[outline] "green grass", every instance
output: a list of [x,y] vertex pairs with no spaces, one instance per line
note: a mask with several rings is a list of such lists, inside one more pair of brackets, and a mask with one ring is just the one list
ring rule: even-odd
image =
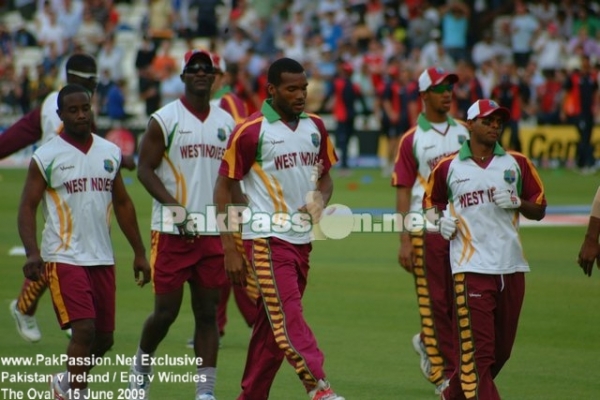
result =
[[[396,264],[397,236],[389,234],[355,234],[341,241],[315,242],[310,279],[304,302],[305,314],[326,356],[325,368],[335,388],[348,399],[385,400],[434,399],[433,388],[422,377],[409,340],[418,329],[418,316],[412,278]],[[574,262],[585,231],[583,227],[570,228],[523,228],[522,235],[526,254],[533,271],[527,278],[526,296],[516,343],[512,357],[496,381],[504,399],[509,400],[589,400],[598,398],[597,370],[600,351],[598,311],[600,307],[600,271],[595,271],[593,278],[586,278]],[[2,275],[0,282],[0,338],[0,356],[58,355],[64,353],[67,340],[58,328],[48,295],[42,299],[37,317],[43,334],[42,342],[29,345],[18,336],[8,310],[9,302],[17,296],[22,280],[23,257],[7,257],[10,246],[20,245],[16,224],[16,212],[25,174],[25,170],[0,170],[0,248]],[[114,347],[108,355],[114,359],[116,354],[134,355],[143,322],[154,306],[150,287],[139,289],[134,284],[131,269],[131,253],[115,222],[114,241],[118,263],[117,324]],[[250,331],[244,325],[235,306],[231,301],[227,331],[219,357],[217,396],[220,400],[228,400],[237,398]],[[350,178],[336,179],[336,191],[333,201],[355,207],[394,207],[394,192],[387,179],[380,178],[377,170],[361,170]],[[549,205],[570,204],[589,204],[596,190],[597,178],[580,176],[568,171],[543,171]],[[193,355],[185,344],[192,331],[192,317],[187,297],[178,319],[159,348],[158,355]],[[284,363],[272,388],[271,399],[280,400],[306,399],[302,387],[290,366]],[[132,174],[127,172],[128,188],[136,204],[140,223],[144,230],[149,226],[150,198]],[[152,385],[152,399],[193,399],[194,384],[177,384],[163,382]],[[91,384],[92,390],[109,390],[116,395],[126,384],[114,381],[112,373],[128,370],[125,366],[95,368],[94,373],[110,373],[111,382],[107,384]],[[0,372],[52,373],[63,370],[63,366],[13,367],[0,364]],[[0,387],[24,391],[33,388],[41,391],[47,388],[46,384],[0,382]],[[192,370],[184,367],[158,367],[157,371],[174,371],[181,374]]]

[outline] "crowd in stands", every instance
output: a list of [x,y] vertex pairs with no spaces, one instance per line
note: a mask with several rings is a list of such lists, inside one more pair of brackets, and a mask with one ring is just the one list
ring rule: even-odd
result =
[[[98,112],[120,119],[129,117],[128,104],[143,102],[142,113],[148,115],[165,103],[180,96],[183,88],[179,79],[181,59],[171,51],[175,43],[185,43],[186,48],[195,46],[199,40],[223,58],[233,79],[232,88],[245,102],[250,112],[257,109],[265,97],[266,69],[272,60],[284,56],[296,59],[304,65],[309,75],[309,111],[331,111],[331,105],[322,104],[332,80],[348,71],[368,104],[368,109],[380,120],[385,119],[382,96],[393,82],[409,87],[424,68],[435,65],[457,72],[462,80],[454,88],[456,100],[453,115],[465,118],[466,109],[477,97],[492,98],[513,110],[513,129],[522,121],[543,124],[567,123],[573,104],[569,99],[569,75],[581,68],[583,59],[588,59],[594,71],[600,64],[600,7],[598,2],[579,0],[566,1],[440,0],[232,0],[131,0],[125,3],[108,0],[16,0],[12,6],[22,15],[24,24],[0,25],[0,91],[2,111],[22,114],[36,106],[60,80],[62,65],[69,53],[80,51],[92,54],[97,58],[100,76],[96,108]],[[33,71],[30,65],[16,71],[18,49],[35,45],[43,50],[43,58]],[[135,50],[117,40],[122,29],[136,34]],[[124,54],[128,51],[136,51],[135,68],[123,68]],[[135,76],[126,75],[124,71],[134,71]],[[130,12],[143,13],[132,17]]]

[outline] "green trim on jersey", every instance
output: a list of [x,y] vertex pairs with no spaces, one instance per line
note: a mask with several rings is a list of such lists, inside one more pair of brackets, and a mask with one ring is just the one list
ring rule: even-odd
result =
[[262,149],[265,131],[263,130],[259,135],[258,139],[257,148],[255,159],[255,162],[261,166],[262,169],[263,160]]
[[53,165],[55,160],[53,160],[44,171],[45,175],[46,175],[47,185],[50,188],[52,188],[52,182],[51,184],[52,175],[52,171]]
[[231,86],[227,85],[225,85],[215,93],[212,97],[212,99],[219,99],[223,97],[226,94],[232,91]]
[[168,153],[173,142],[174,136],[178,126],[178,122],[177,124],[176,122],[172,130],[168,135],[167,137],[167,141],[166,152]]
[[[281,119],[281,116],[271,107],[272,99],[268,99],[263,102],[261,109],[261,113],[262,113],[269,123],[273,123]],[[308,113],[307,115],[304,111],[297,117],[302,118],[309,118]]]
[[517,164],[515,164],[516,168],[517,177],[516,184],[517,190],[517,194],[520,196],[522,192],[522,183],[523,185],[522,176],[522,172],[520,166]]
[[[462,162],[463,161],[474,156],[473,155],[470,148],[470,140],[467,140],[462,146],[460,150],[459,151],[459,158]],[[494,155],[502,156],[506,154],[506,151],[502,148],[498,142],[496,142],[493,152]]]
[[[425,115],[422,113],[418,115],[417,124],[422,131],[427,131],[431,129],[432,129],[432,124],[430,121],[426,119]],[[447,116],[447,117],[447,121],[450,126],[455,126],[459,124],[452,118],[453,117]]]

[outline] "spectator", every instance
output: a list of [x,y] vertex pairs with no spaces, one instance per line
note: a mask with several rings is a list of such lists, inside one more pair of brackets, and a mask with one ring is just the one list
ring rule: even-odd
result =
[[522,1],[518,0],[515,4],[515,14],[512,19],[511,24],[511,47],[513,52],[514,62],[518,68],[524,68],[528,63],[532,53],[533,38],[536,32],[539,28],[539,22],[528,11],[527,7]]
[[455,99],[458,113],[457,116],[459,119],[466,120],[467,116],[467,111],[472,104],[479,99],[484,98],[482,87],[475,73],[475,67],[473,63],[465,61],[462,61],[457,64],[456,70],[459,80],[454,87],[454,94],[453,98]]
[[597,78],[593,70],[589,57],[581,55],[580,66],[572,71],[569,75],[564,84],[564,88],[566,92],[565,105],[565,113],[569,122],[576,126],[580,136],[577,151],[577,166],[583,175],[592,174],[596,172],[594,153],[594,149],[591,143],[592,130],[594,125],[594,115],[595,107],[598,103],[598,85]]
[[510,110],[510,118],[503,128],[509,127],[510,131],[509,148],[521,153],[521,144],[519,136],[519,123],[521,116],[523,100],[522,101],[523,91],[518,81],[518,77],[513,72],[513,65],[509,64],[505,64],[501,66],[501,74],[498,85],[496,85],[492,91],[492,97],[500,106]]
[[[147,33],[157,47],[158,47],[161,41],[167,39],[171,39],[175,36],[172,28],[175,20],[175,14],[171,0],[149,0],[148,11],[148,29]],[[202,0],[199,4],[207,2]]]
[[409,50],[416,48],[423,48],[430,38],[430,33],[435,27],[434,23],[429,19],[424,16],[424,6],[417,6],[415,9],[415,14],[408,22],[408,46]]
[[533,49],[536,55],[537,63],[539,67],[542,71],[547,70],[557,70],[563,67],[563,63],[566,55],[566,42],[559,36],[558,27],[553,21],[547,25],[546,30],[540,33],[534,42]]
[[126,112],[125,107],[125,90],[127,82],[125,79],[118,79],[109,89],[107,95],[106,107],[107,115],[113,122],[118,121],[122,121],[127,119],[132,116]]
[[123,49],[115,43],[115,39],[113,35],[109,35],[104,41],[97,56],[97,65],[99,70],[103,70],[106,69],[110,71],[110,76],[111,80],[116,81],[123,78],[123,69],[121,65],[124,55]]
[[166,75],[165,79],[160,82],[160,92],[161,106],[165,106],[165,105],[178,99],[184,95],[185,86],[180,76],[180,71],[175,64],[171,65],[166,65]]
[[465,60],[468,58],[467,45],[468,24],[470,15],[470,7],[461,1],[451,0],[446,7],[441,8],[442,16],[442,46],[455,63],[461,60]]
[[489,30],[484,30],[482,39],[480,41],[476,42],[471,51],[471,58],[477,67],[481,67],[484,62],[489,61],[509,62],[512,57],[512,53],[510,48],[498,42],[494,41],[493,33]]
[[148,117],[160,108],[161,101],[160,100],[160,83],[154,76],[151,66],[146,66],[138,71],[139,77],[138,87],[140,99],[145,102],[145,112]]
[[100,70],[100,75],[97,87],[94,96],[93,100],[95,104],[95,108],[98,112],[99,115],[107,115],[107,108],[108,94],[111,88],[115,83],[111,78],[110,70],[106,69]]
[[198,7],[197,14],[197,24],[196,37],[208,39],[210,42],[209,48],[212,51],[216,45],[216,39],[219,34],[218,20],[216,10],[220,2],[219,0],[202,0],[197,2]]
[[84,52],[93,55],[97,54],[101,45],[105,38],[104,27],[96,20],[95,20],[90,10],[88,9],[83,10],[82,21],[77,31],[76,40],[82,47]]
[[160,43],[158,51],[156,55],[152,61],[152,66],[155,76],[160,82],[170,76],[173,69],[176,69],[177,65],[175,58],[171,55],[172,41],[170,40],[164,40]]
[[73,47],[74,41],[77,36],[78,32],[83,20],[83,3],[80,1],[66,0],[62,0],[62,9],[58,16],[58,22],[64,29],[67,42],[67,49],[71,50]]
[[137,51],[135,63],[135,66],[138,71],[152,64],[153,59],[156,55],[156,47],[148,35],[144,35],[140,47]]
[[562,98],[562,88],[564,80],[557,79],[557,70],[548,69],[543,72],[545,80],[546,81],[537,88],[537,106],[538,104],[537,123],[540,125],[555,125],[561,122],[560,117]]
[[47,24],[39,31],[38,38],[38,42],[43,48],[44,56],[49,57],[52,52],[54,56],[59,59],[64,55],[67,49],[67,36],[65,28],[58,23],[57,16],[54,11],[48,11],[47,15],[48,19]]

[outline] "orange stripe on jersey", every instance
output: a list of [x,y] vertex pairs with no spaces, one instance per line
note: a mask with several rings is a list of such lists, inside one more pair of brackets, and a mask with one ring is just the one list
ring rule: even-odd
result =
[[532,176],[535,181],[541,190],[540,194],[535,199],[534,203],[539,205],[543,204],[545,193],[544,186],[539,175],[537,171],[531,162],[526,156],[521,153],[510,150],[506,151],[517,158],[521,158],[525,160],[528,166]]
[[70,212],[67,206],[60,197],[54,189],[49,188],[48,192],[55,205],[56,210],[59,218],[59,234],[62,243],[54,251],[58,251],[63,248],[66,250],[69,246],[72,234],[72,217]]
[[280,185],[274,177],[270,178],[258,164],[256,162],[251,166],[255,173],[259,176],[266,188],[273,203],[275,212],[287,212],[287,207],[283,199],[283,193]]
[[170,168],[172,172],[175,179],[176,188],[176,192],[174,196],[177,201],[181,204],[185,205],[187,200],[187,189],[186,185],[185,180],[182,174],[178,172],[172,162],[165,153],[163,157],[167,164]]
[[149,262],[151,270],[151,278],[153,289],[154,292],[154,281],[155,265],[158,253],[159,236],[159,232],[157,231],[151,231],[151,239],[150,258]]
[[239,129],[235,129],[233,133],[230,144],[224,154],[223,159],[227,164],[228,166],[227,176],[232,179],[234,178],[236,166],[237,150],[237,142],[242,133],[250,126],[257,123],[261,123],[264,118],[264,115],[258,115],[256,118],[245,122],[239,126]]
[[395,163],[398,161],[400,153],[399,150],[402,145],[402,143],[412,134],[413,136],[416,131],[417,127],[418,126],[415,126],[409,129],[402,135],[398,145],[398,148],[396,152],[396,156],[394,161]]
[[475,252],[475,248],[472,244],[472,236],[468,227],[464,219],[457,215],[454,208],[454,204],[450,203],[450,214],[459,220],[457,229],[463,234],[464,238],[464,243],[463,248],[461,252],[461,257],[458,262],[459,266],[462,263],[464,259],[467,263],[471,259]]
[[333,165],[337,162],[337,158],[335,153],[333,143],[332,145],[331,139],[332,138],[328,137],[326,143],[327,156],[329,160],[329,165]]
[[56,270],[57,264],[55,263],[46,263],[45,265],[48,284],[53,302],[59,316],[60,324],[63,325],[69,322],[69,318],[67,310],[65,306],[64,301],[61,292],[60,284]]
[[226,101],[228,103],[229,109],[230,112],[236,124],[242,122],[243,118],[238,111],[238,109],[232,97],[225,94],[222,98],[222,100]]
[[[410,137],[414,136],[417,126],[414,126],[405,132],[401,137],[398,146],[396,150],[396,155],[394,161],[394,166],[398,163],[400,156],[400,149],[402,146],[405,140],[406,140]],[[394,169],[392,173],[392,186],[398,186],[398,180],[396,172],[394,167]]]

